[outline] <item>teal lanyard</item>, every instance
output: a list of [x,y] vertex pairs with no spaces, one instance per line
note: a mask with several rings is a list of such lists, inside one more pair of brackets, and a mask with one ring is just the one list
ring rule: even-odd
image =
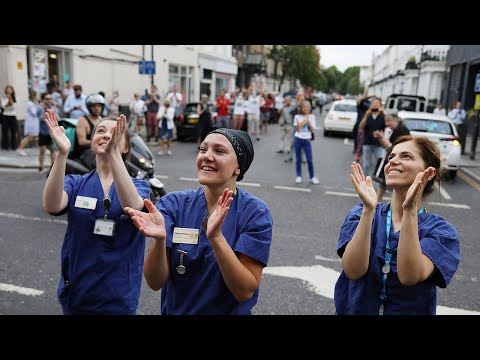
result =
[[[385,260],[384,264],[381,269],[382,273],[381,281],[382,283],[382,288],[380,292],[380,297],[381,303],[380,312],[383,313],[383,305],[385,302],[387,297],[386,294],[386,285],[388,274],[390,271],[390,267],[391,259],[393,254],[399,247],[392,251],[389,242],[389,237],[391,228],[392,220],[392,209],[390,203],[389,208],[387,215],[386,224],[386,243]],[[426,209],[422,206],[418,212],[418,215],[422,213],[426,213]]]

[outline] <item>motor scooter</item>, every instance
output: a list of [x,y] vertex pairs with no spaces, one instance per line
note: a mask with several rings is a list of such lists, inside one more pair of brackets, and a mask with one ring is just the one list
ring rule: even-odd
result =
[[[154,174],[155,159],[152,153],[142,138],[138,135],[130,131],[130,141],[131,149],[129,159],[125,162],[129,175],[135,178],[147,180],[150,185],[150,198],[153,203],[166,194],[164,185]],[[91,171],[95,166],[93,162],[86,162],[79,159],[75,159],[67,158],[65,174],[77,174],[82,175]],[[59,121],[59,125],[63,126],[70,141],[73,144],[75,140],[75,135],[74,128],[77,122],[75,119],[67,119],[63,118]]]

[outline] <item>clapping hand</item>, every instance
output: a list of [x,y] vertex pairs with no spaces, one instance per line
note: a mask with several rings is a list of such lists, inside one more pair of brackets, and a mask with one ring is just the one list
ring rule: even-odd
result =
[[70,141],[66,135],[65,130],[63,126],[59,126],[56,113],[52,109],[47,109],[45,113],[45,121],[49,129],[50,134],[58,149],[59,153],[63,155],[67,155],[70,149],[71,145]]
[[403,210],[408,211],[412,210],[416,212],[421,207],[423,191],[428,182],[435,175],[436,171],[434,167],[429,167],[424,171],[420,172],[416,177],[413,183],[409,188],[407,192],[405,200],[402,205]]
[[117,124],[115,128],[113,130],[112,136],[108,142],[106,146],[105,151],[107,155],[111,155],[119,151],[119,145],[123,138],[124,134],[126,130],[126,118],[122,113],[117,119]]
[[362,169],[359,163],[352,163],[351,168],[351,177],[352,183],[356,191],[363,203],[364,207],[368,210],[374,210],[378,202],[378,198],[375,190],[373,186],[372,180],[370,176],[365,177]]
[[166,232],[164,218],[163,216],[149,199],[144,199],[144,203],[148,211],[148,213],[143,212],[129,207],[124,207],[124,212],[128,214],[131,218],[135,226],[141,231],[143,235],[154,238],[162,240],[166,239]]
[[219,197],[216,208],[209,217],[208,219],[206,233],[207,231],[207,237],[209,240],[213,239],[221,234],[222,227],[228,213],[230,204],[233,200],[233,191],[228,188],[225,188],[223,194]]

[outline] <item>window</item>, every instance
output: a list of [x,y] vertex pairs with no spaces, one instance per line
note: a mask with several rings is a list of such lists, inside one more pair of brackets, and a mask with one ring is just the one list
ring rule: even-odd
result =
[[398,109],[399,111],[403,110],[408,111],[416,111],[416,101],[414,100],[403,99],[399,99],[398,102]]
[[211,80],[212,78],[212,70],[204,69],[203,72],[203,79]]
[[430,133],[436,133],[446,135],[453,135],[453,130],[449,122],[425,119],[406,118],[404,120],[405,124],[410,131],[414,131]]
[[345,104],[336,104],[333,109],[334,111],[345,112],[357,112],[357,109],[355,105]]

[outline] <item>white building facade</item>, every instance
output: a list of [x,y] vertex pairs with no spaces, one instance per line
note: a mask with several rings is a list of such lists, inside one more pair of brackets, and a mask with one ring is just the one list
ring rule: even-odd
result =
[[[450,45],[390,45],[383,53],[375,57],[370,68],[370,79],[365,83],[368,88],[368,94],[378,96],[385,100],[391,93],[423,96],[427,99],[427,103],[432,110],[436,103],[441,101],[443,94],[447,73],[446,58]],[[366,75],[369,71],[365,70],[364,77],[368,78]]]
[[[73,83],[82,85],[84,95],[104,91],[108,101],[115,90],[119,92],[121,105],[127,106],[136,91],[142,96],[152,83],[156,85],[162,98],[177,84],[177,88],[183,94],[184,102],[199,101],[203,83],[208,85],[212,101],[222,88],[234,89],[237,70],[236,60],[232,55],[232,45],[0,45],[0,90],[2,94],[6,85],[14,86],[18,101],[17,119],[23,119],[28,96],[29,87],[36,90],[39,94],[46,91],[46,86],[54,74],[58,74],[60,84],[62,88],[68,79]],[[155,75],[139,74],[139,64],[141,60],[155,61]]]

